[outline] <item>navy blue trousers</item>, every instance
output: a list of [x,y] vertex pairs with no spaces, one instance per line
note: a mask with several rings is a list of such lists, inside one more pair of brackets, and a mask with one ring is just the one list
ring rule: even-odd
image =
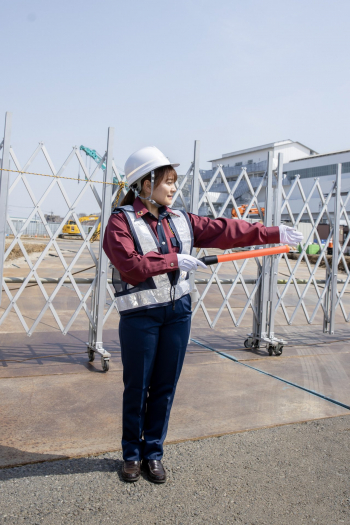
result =
[[122,315],[120,319],[119,331],[123,369],[124,392],[123,397],[123,427],[122,444],[124,460],[162,459],[163,453],[163,444],[167,431],[170,413],[189,338],[191,321],[191,299],[189,293],[175,302],[175,311],[171,305],[141,310],[142,311]]

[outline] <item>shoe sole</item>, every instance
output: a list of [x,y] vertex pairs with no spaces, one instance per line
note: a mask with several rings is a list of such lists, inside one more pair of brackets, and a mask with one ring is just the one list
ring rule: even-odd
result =
[[166,482],[166,478],[162,480],[158,480],[153,478],[148,474],[147,476],[149,481],[150,481],[157,484],[161,484]]
[[154,483],[159,484],[165,483],[167,480],[166,476],[165,479],[161,480],[159,480],[152,478],[149,472],[148,466],[143,463],[141,463],[141,471],[145,472],[147,475],[148,480]]
[[139,476],[136,478],[131,479],[127,478],[126,478],[122,475],[123,482],[124,481],[130,483],[132,483],[138,481],[140,478],[140,476]]

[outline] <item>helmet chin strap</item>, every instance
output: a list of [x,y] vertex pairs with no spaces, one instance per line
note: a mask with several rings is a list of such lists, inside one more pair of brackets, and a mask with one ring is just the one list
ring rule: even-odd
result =
[[142,200],[147,200],[152,204],[159,208],[162,206],[162,205],[153,200],[152,197],[153,194],[155,177],[154,170],[152,170],[151,173],[151,192],[149,197],[142,197],[140,196],[141,188],[141,182],[137,182],[137,188],[131,188],[134,192],[135,193],[135,197],[139,196]]

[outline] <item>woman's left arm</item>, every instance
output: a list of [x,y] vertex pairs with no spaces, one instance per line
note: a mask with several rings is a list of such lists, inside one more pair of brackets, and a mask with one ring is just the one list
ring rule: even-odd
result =
[[245,247],[255,245],[272,244],[276,244],[280,243],[280,231],[278,226],[267,227],[258,222],[253,224],[243,220],[223,218],[213,219],[206,217],[202,217],[189,213],[190,222],[191,222],[194,234],[194,246],[200,248],[218,248],[223,250],[236,247]]

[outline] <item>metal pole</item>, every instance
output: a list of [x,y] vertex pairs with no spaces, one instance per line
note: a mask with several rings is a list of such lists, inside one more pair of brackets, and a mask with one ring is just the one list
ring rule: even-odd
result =
[[[261,285],[260,308],[260,334],[258,334],[258,338],[266,339],[267,335],[267,322],[269,315],[270,300],[269,299],[270,279],[271,261],[271,257],[264,257],[262,265],[262,280]],[[271,226],[272,224],[273,192],[273,186],[272,179],[273,175],[272,171],[273,159],[273,151],[268,151],[267,181],[265,207],[265,215],[264,226]]]
[[342,166],[339,162],[337,165],[336,178],[336,185],[335,198],[334,211],[333,234],[333,251],[332,258],[331,281],[331,290],[330,313],[330,318],[329,333],[334,335],[335,325],[335,308],[337,297],[338,260],[340,249],[339,243],[340,237],[339,232],[340,228],[341,188],[341,170]]
[[9,168],[10,156],[10,142],[12,123],[12,112],[6,112],[5,119],[4,135],[2,156],[0,178],[0,252],[1,250],[0,259],[0,305],[1,305],[3,273],[4,265],[5,244],[7,217],[8,196],[9,188],[9,181],[10,175],[8,171],[3,171],[1,170]]
[[326,267],[325,283],[328,283],[326,292],[325,293],[323,302],[324,308],[323,328],[323,332],[325,333],[329,333],[329,319],[330,307],[329,309],[330,301],[330,289],[331,283],[330,285],[331,280],[329,280],[330,276],[330,272]]
[[[256,313],[256,317],[253,313],[253,318],[252,333],[247,336],[251,338],[250,341],[250,345],[258,347],[259,345],[259,340],[261,333],[261,316],[260,312],[261,298],[261,281],[258,287],[253,300]],[[257,265],[257,281],[260,277],[262,272],[262,267],[259,265]]]
[[[200,187],[199,180],[199,173],[200,151],[200,141],[195,139],[194,148],[193,175],[191,193],[190,213],[198,214],[199,210],[198,208]],[[192,303],[197,303],[199,299],[200,295],[197,288],[195,284],[195,272],[191,272],[189,278],[191,289],[192,289],[191,296]],[[192,256],[196,258],[197,252],[195,246],[192,251]]]
[[273,221],[273,226],[279,226],[281,221],[282,194],[283,169],[283,154],[279,152],[278,157],[277,180],[277,184],[275,198],[275,205]]
[[200,141],[196,140],[194,144],[194,157],[193,176],[192,183],[191,206],[191,210],[190,208],[191,213],[198,214],[199,193],[200,189],[199,178],[199,168],[200,146]]
[[113,172],[112,168],[113,156],[114,128],[109,127],[108,132],[106,168],[103,180],[107,184],[103,184],[100,229],[99,256],[96,287],[94,293],[95,332],[94,335],[93,347],[89,349],[100,354],[104,370],[108,370],[110,354],[104,349],[102,340],[103,334],[104,312],[106,299],[108,259],[103,249],[103,240],[108,221],[111,214],[112,192]]
[[[274,339],[274,327],[275,311],[277,299],[277,288],[278,264],[279,256],[271,256],[272,263],[271,265],[270,288],[270,308],[269,317],[268,336],[270,339]],[[278,157],[277,182],[275,193],[275,203],[273,217],[273,226],[279,226],[281,221],[282,192],[283,168],[283,154],[279,152]]]

